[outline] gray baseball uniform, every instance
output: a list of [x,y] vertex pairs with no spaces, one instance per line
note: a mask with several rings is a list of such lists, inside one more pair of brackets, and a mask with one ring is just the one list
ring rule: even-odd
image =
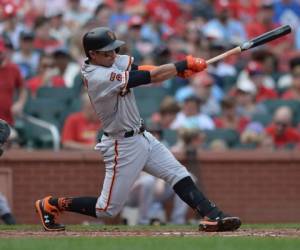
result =
[[141,171],[143,171],[162,179],[172,186],[185,177],[190,176],[186,168],[179,163],[164,145],[159,142],[152,134],[146,131],[140,133],[141,119],[137,107],[134,95],[133,90],[127,91],[126,88],[129,73],[133,59],[126,55],[117,55],[115,62],[110,68],[85,63],[82,68],[82,74],[93,106],[97,114],[103,125],[104,134],[100,142],[94,147],[102,152],[106,170],[102,191],[96,205],[97,217],[112,216],[118,214],[126,201],[131,188]]

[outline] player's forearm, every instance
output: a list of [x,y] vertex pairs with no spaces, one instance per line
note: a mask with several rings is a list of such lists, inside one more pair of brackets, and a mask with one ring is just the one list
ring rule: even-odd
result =
[[172,63],[159,66],[150,71],[151,81],[151,82],[155,83],[156,82],[160,82],[171,78],[175,76],[180,72],[182,72],[187,69],[187,62],[185,61],[181,61],[174,64]]
[[174,64],[164,64],[166,65],[162,65],[150,71],[151,82],[155,83],[156,82],[161,82],[170,78],[174,77],[177,73],[176,68]]

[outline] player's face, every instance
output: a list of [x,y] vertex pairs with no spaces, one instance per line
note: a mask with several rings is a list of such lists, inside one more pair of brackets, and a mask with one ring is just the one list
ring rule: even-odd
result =
[[110,50],[112,51],[91,51],[90,54],[92,61],[92,63],[98,65],[106,67],[111,67],[113,64],[115,60],[117,54],[116,54],[115,50]]

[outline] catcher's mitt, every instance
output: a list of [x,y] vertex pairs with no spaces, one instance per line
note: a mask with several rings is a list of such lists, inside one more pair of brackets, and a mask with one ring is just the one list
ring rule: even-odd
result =
[[3,151],[2,147],[7,140],[8,140],[10,133],[10,128],[9,126],[4,120],[0,119],[0,156],[2,155]]

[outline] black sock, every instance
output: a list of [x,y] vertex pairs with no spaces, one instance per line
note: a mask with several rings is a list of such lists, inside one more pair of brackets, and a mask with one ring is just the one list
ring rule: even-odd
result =
[[2,217],[1,215],[1,219],[5,222],[4,223],[8,225],[12,225],[16,224],[16,223],[15,219],[11,213],[8,213],[4,214]]
[[97,198],[95,197],[82,197],[70,198],[66,198],[62,197],[64,198],[51,198],[49,201],[50,204],[58,207],[60,211],[69,211],[86,215],[94,217],[98,217],[96,215],[96,206]]
[[221,212],[216,206],[216,205],[209,201],[204,195],[196,186],[192,179],[189,176],[182,179],[178,182],[175,184],[173,188],[177,195],[192,208],[198,212],[202,217],[206,216],[210,218],[215,218],[219,216]]

